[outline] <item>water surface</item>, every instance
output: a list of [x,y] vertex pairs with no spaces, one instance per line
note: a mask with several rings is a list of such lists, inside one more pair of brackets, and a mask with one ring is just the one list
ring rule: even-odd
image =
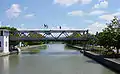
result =
[[42,50],[40,53],[36,54],[26,54],[12,55],[4,57],[0,57],[0,74],[116,74],[116,73],[97,63],[91,59],[84,56],[78,51],[74,50],[67,50],[69,49],[64,47],[66,46],[63,44],[48,44],[47,46],[47,50]]

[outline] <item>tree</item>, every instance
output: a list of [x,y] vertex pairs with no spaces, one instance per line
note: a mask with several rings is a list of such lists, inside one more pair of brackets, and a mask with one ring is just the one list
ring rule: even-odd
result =
[[[9,34],[10,38],[12,36],[17,36],[18,38],[19,34],[14,35],[14,33],[12,32],[17,31],[17,29],[13,27],[0,27],[0,29],[5,29],[10,31],[10,36]],[[14,41],[9,41],[10,43],[9,44],[14,46],[18,44],[19,42],[20,41],[12,42]]]
[[[41,34],[32,32],[28,34],[28,37],[33,38],[43,38],[45,37]],[[36,41],[32,42],[33,41],[27,41],[29,42],[24,42],[24,44],[29,45],[38,45],[43,44],[43,41],[38,41],[40,42]]]
[[[0,29],[6,29],[10,31],[10,35],[8,36],[13,37],[20,37],[19,33],[14,34],[14,31],[18,31],[16,28],[12,27],[0,27]],[[37,38],[43,38],[45,37],[41,34],[37,33],[30,32],[32,33],[29,33],[28,37]],[[23,42],[24,44],[29,45],[33,45],[42,44],[43,42],[42,41],[38,42],[39,41],[35,42],[29,41],[27,42]],[[19,44],[20,41],[9,41],[10,43],[9,44],[14,46]],[[22,37],[27,37],[23,35],[23,36],[20,36]]]
[[28,37],[37,38],[43,38],[45,37],[41,34],[32,32],[28,34]]
[[89,39],[88,43],[89,45],[93,45],[97,43],[97,39],[96,35],[92,34],[88,34],[88,39],[89,37],[88,41]]
[[14,31],[17,31],[17,29],[13,27],[0,27],[0,29],[5,29],[10,31],[10,36],[16,36],[14,35],[19,36],[19,34],[14,34]]
[[101,31],[98,35],[98,44],[105,47],[105,48],[110,49],[111,49],[112,46],[114,49],[117,49],[117,55],[119,53],[120,45],[120,23],[117,17],[113,17],[115,18],[112,20],[111,19],[111,23],[107,24],[107,28],[104,29],[102,33]]
[[12,31],[16,31],[17,29],[13,27],[2,27],[4,26],[0,27],[0,29],[6,29]]
[[[77,32],[74,32],[70,35],[66,37],[71,38],[82,38],[86,37],[86,33],[85,35],[83,35]],[[85,41],[73,40],[69,41],[67,41],[65,42],[69,44],[73,44],[76,45],[74,44],[84,45],[85,43]]]

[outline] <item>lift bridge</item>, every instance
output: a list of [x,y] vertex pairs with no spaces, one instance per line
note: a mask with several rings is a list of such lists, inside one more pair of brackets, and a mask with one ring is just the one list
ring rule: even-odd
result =
[[[45,29],[47,30],[25,30],[13,31],[9,31],[9,33],[13,35],[10,36],[10,41],[88,41],[88,30],[77,30],[79,29],[75,30],[60,30],[62,29],[58,30],[51,30]],[[37,36],[34,36],[35,35]],[[39,36],[40,35],[42,36]]]

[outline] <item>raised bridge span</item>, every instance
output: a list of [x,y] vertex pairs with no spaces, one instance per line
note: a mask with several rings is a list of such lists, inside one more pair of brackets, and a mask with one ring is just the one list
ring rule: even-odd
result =
[[88,30],[82,30],[76,29],[72,30],[74,29],[70,30],[55,30],[48,29],[44,30],[26,30],[12,31],[9,32],[9,33],[14,35],[10,36],[10,40],[13,41],[46,41],[44,40],[51,41],[67,41],[74,40],[72,41],[76,40],[79,41],[77,40],[82,41],[87,41],[88,39],[87,34],[88,36]]

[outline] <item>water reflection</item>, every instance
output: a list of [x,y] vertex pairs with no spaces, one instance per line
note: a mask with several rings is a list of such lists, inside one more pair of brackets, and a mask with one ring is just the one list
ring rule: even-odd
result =
[[[81,54],[74,55],[72,54],[68,54],[71,53],[80,53],[80,52],[73,50],[69,49],[71,50],[65,50],[64,45],[65,44],[51,44],[50,46],[49,44],[47,50],[42,51],[42,52],[47,53],[58,53],[56,54],[51,56],[44,54],[46,55],[41,55],[41,53],[36,55],[27,54],[13,55],[4,57],[0,57],[0,74],[116,74],[116,73],[99,64],[100,63],[96,63],[91,59],[81,55]],[[60,55],[57,54],[60,53]],[[64,54],[64,55],[62,54],[63,52]]]
[[49,49],[40,51],[40,54],[44,54],[47,55],[45,54],[50,55],[69,55],[73,54],[78,55],[76,54],[80,55],[80,52],[75,50],[66,50],[65,45],[66,44],[48,44],[47,47]]
[[0,67],[1,65],[0,69],[0,73],[5,74],[9,74],[9,56],[4,56],[6,57],[0,57]]
[[15,54],[13,55],[8,56],[0,57],[0,74],[13,74],[11,73],[15,72],[15,70],[19,64],[19,59],[20,55]]
[[58,45],[60,44],[49,44],[47,45],[48,49],[47,51],[52,52],[60,51],[64,51],[64,44]]

